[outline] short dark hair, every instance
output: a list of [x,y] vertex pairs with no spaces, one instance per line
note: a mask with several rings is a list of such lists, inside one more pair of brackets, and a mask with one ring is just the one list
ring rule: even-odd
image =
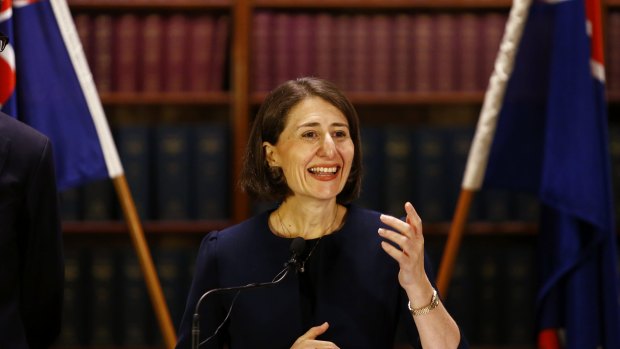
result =
[[362,161],[361,144],[358,115],[352,104],[334,84],[326,80],[312,77],[306,77],[287,81],[269,93],[262,104],[253,123],[248,142],[245,152],[240,177],[240,187],[255,199],[264,200],[282,201],[292,193],[286,182],[281,168],[271,168],[267,162],[263,142],[276,144],[280,135],[284,129],[291,109],[306,98],[319,97],[331,104],[344,114],[348,122],[350,135],[354,146],[354,156],[350,173],[344,188],[337,196],[337,201],[342,204],[348,203],[357,198],[361,188]]

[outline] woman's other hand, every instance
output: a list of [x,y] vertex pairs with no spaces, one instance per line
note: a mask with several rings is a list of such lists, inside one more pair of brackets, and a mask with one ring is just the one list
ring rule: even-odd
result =
[[326,332],[329,326],[328,322],[324,322],[322,325],[313,327],[311,328],[304,334],[297,339],[291,348],[292,349],[310,349],[319,348],[340,349],[334,343],[325,341],[316,340],[317,337]]

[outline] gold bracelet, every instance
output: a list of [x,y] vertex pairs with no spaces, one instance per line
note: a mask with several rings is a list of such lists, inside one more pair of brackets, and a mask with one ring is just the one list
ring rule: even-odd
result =
[[431,300],[429,304],[423,307],[414,309],[411,306],[410,300],[408,303],[408,308],[412,315],[415,316],[428,314],[431,310],[435,309],[439,304],[439,301],[437,292],[434,288],[433,290],[433,294],[431,298]]

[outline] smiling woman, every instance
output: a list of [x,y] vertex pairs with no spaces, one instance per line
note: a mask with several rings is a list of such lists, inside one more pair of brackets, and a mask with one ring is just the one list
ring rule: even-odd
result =
[[[252,291],[238,297],[232,293],[208,300],[202,309],[199,332],[207,334],[201,348],[243,348],[392,348],[399,320],[402,316],[412,345],[417,348],[467,348],[458,327],[442,304],[426,271],[430,269],[425,258],[421,220],[410,203],[403,203],[407,219],[402,220],[358,207],[351,203],[359,194],[362,180],[361,147],[358,116],[348,99],[330,82],[314,78],[302,78],[284,83],[269,94],[260,109],[254,122],[245,154],[240,186],[254,198],[278,201],[278,206],[232,227],[208,234],[201,244],[196,270],[179,333],[178,348],[189,347],[191,326],[197,302],[209,290],[278,279],[278,285],[269,289]],[[278,272],[287,258],[290,242],[300,238],[307,240],[301,253],[292,257],[300,266],[295,274],[284,280]]]

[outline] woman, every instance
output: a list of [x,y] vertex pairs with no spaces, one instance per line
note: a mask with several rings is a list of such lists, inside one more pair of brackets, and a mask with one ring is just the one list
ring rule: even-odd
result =
[[[406,314],[405,326],[415,347],[432,348],[449,348],[466,347],[457,326],[439,300],[426,272],[421,221],[411,204],[405,203],[406,221],[358,207],[349,203],[359,195],[361,183],[361,148],[358,117],[352,105],[334,85],[322,79],[303,78],[284,83],[269,94],[259,111],[251,132],[241,175],[241,187],[256,198],[280,201],[279,206],[232,227],[208,235],[201,244],[195,275],[181,325],[178,347],[189,347],[192,318],[198,300],[207,290],[272,280],[289,256],[289,246],[294,238],[301,237],[307,241],[305,249],[299,258],[301,266],[299,273],[289,275],[276,286],[245,291],[237,297],[233,291],[206,297],[200,308],[200,342],[207,341],[200,347],[221,348],[226,344],[230,348],[392,348],[397,325],[402,314]],[[224,327],[215,335],[216,329],[222,322]],[[227,318],[233,299],[235,304]]]

